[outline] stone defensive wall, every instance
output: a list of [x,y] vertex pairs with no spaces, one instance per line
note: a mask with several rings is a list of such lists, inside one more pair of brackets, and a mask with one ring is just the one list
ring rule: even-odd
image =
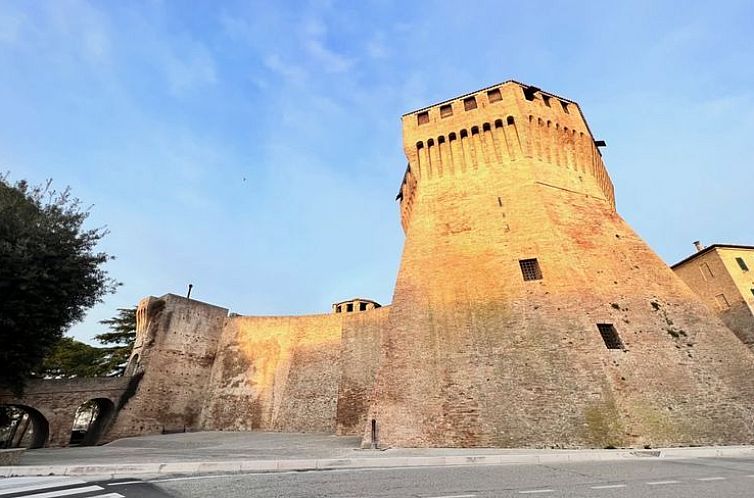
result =
[[505,168],[513,170],[522,159],[535,160],[540,166],[534,177],[534,181],[607,200],[615,208],[614,188],[592,134],[578,104],[570,100],[542,91],[537,88],[510,80],[499,85],[489,87],[406,114],[402,117],[404,148],[408,163],[399,194],[402,224],[405,232],[410,221],[420,184],[427,184],[447,176],[459,177],[459,181],[463,181],[463,176],[477,174],[482,170]]
[[377,366],[380,336],[389,307],[373,308],[360,312],[296,316],[244,316],[228,313],[227,309],[169,294],[160,298],[151,297],[142,301],[137,312],[137,340],[131,362],[138,362],[136,369],[142,376],[137,393],[121,411],[108,437],[120,437],[128,435],[201,430],[268,430],[360,434],[366,422],[368,403]]

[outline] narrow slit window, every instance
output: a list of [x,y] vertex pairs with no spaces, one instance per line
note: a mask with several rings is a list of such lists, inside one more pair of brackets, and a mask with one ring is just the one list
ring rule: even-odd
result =
[[341,305],[337,305],[336,309],[336,313],[341,313],[342,311],[342,307]]
[[452,105],[451,104],[447,104],[440,107],[440,114],[441,118],[445,118],[453,115]]
[[477,103],[475,97],[472,96],[464,99],[464,107],[465,111],[467,111],[472,110],[477,108]]
[[747,272],[749,271],[749,269],[746,263],[742,257],[736,257],[736,260],[738,264],[742,271]]
[[418,125],[421,125],[429,123],[429,115],[428,111],[424,111],[426,112],[422,112],[417,115],[417,121]]
[[569,113],[569,107],[567,103],[562,101],[561,100],[561,105],[565,113]]
[[529,259],[519,260],[519,262],[523,277],[525,281],[541,280],[543,278],[540,266],[536,258]]
[[752,288],[751,291],[752,295],[754,295],[754,288]]
[[502,100],[502,98],[501,93],[499,89],[494,89],[487,92],[488,100],[491,104],[492,103]]
[[597,325],[598,329],[607,348],[620,350],[624,349],[624,345],[618,333],[613,324],[601,323]]
[[550,98],[550,97],[546,95],[542,95],[543,100],[544,104],[548,107],[551,107]]

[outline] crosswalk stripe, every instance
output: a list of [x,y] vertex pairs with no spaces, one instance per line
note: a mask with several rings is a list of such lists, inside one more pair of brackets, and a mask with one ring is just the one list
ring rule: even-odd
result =
[[[12,483],[6,483],[10,486],[14,486],[9,488],[4,486],[4,489],[0,489],[0,496],[5,495],[45,489],[61,486],[84,484],[83,480],[65,477],[61,478],[40,478],[38,477],[33,480],[25,479],[22,481],[15,481]],[[35,482],[39,484],[23,484],[23,483]],[[9,478],[13,480],[17,478]]]
[[81,487],[79,488],[67,489],[27,495],[23,498],[53,498],[63,496],[69,496],[73,495],[78,494],[88,493],[96,491],[103,490],[103,488],[99,486],[94,485],[92,486]]

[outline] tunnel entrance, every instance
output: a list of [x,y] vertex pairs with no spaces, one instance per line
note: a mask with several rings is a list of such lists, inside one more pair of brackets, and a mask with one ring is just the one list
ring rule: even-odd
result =
[[38,410],[26,405],[0,405],[0,448],[6,449],[11,448],[27,448],[31,449],[45,447],[49,436],[49,424],[47,420]]
[[111,400],[104,398],[95,398],[80,405],[76,411],[69,444],[72,446],[87,446],[96,445],[101,437],[115,410],[114,404]]

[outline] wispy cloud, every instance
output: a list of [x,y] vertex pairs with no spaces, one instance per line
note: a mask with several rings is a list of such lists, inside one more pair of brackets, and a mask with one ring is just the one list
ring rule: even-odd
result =
[[182,95],[192,90],[216,83],[217,79],[215,61],[208,49],[204,45],[194,42],[186,42],[183,46],[176,49],[168,46],[162,56],[167,79],[171,92],[175,95]]

